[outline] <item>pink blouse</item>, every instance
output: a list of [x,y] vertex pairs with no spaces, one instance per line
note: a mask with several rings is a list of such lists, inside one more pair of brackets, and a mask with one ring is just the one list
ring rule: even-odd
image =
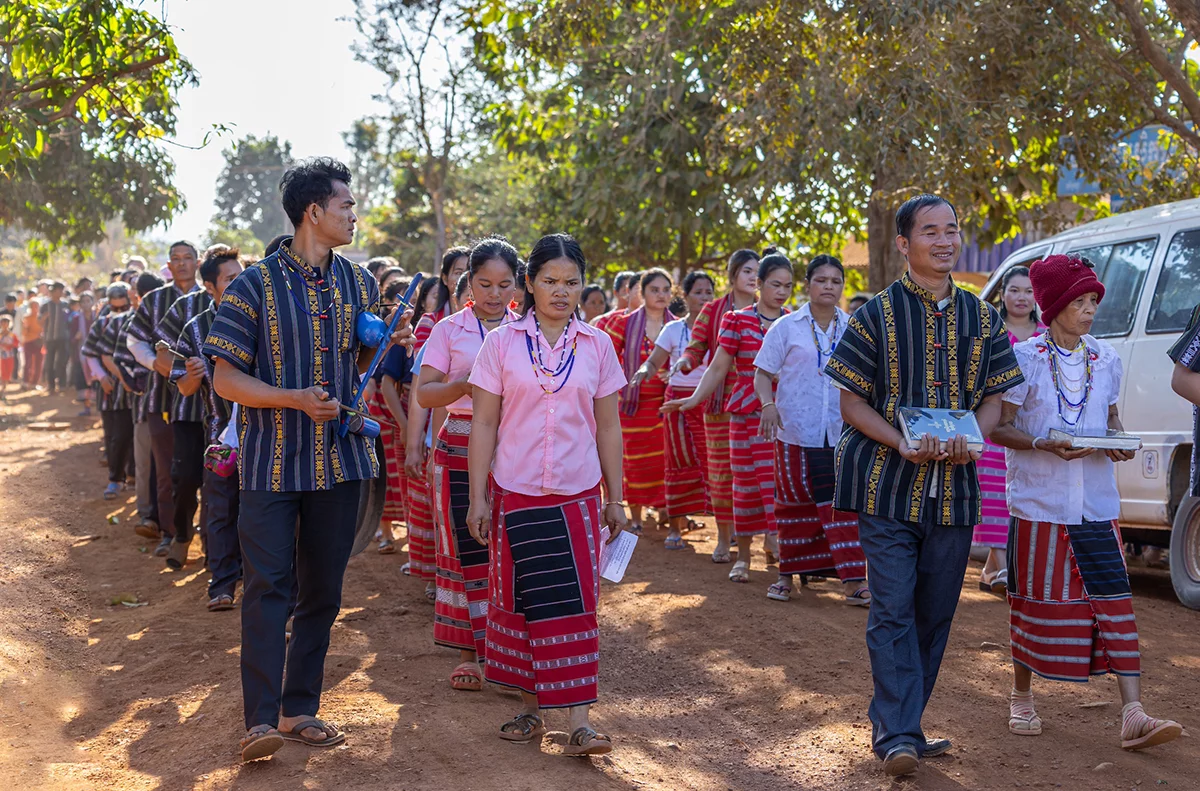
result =
[[[471,372],[488,331],[472,310],[468,307],[438,322],[433,328],[425,342],[422,367],[431,367],[446,375],[446,382],[453,382],[466,376]],[[451,415],[470,416],[472,409],[471,396],[464,396],[446,407]],[[509,310],[501,325],[517,320],[518,316]]]
[[[596,442],[595,400],[619,392],[627,383],[608,335],[578,319],[573,319],[553,349],[536,330],[532,309],[528,315],[487,334],[470,376],[470,384],[502,397],[496,449],[491,472],[498,485],[508,491],[534,496],[575,494],[596,487],[602,476]],[[557,370],[575,345],[575,360],[569,376],[565,372],[553,378],[535,373],[528,342],[534,343],[545,366]]]

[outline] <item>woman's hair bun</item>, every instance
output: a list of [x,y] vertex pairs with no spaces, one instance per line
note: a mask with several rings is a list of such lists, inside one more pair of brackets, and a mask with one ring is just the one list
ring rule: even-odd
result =
[[768,246],[761,251],[760,259],[768,256],[774,254],[779,253],[779,249],[775,246]]

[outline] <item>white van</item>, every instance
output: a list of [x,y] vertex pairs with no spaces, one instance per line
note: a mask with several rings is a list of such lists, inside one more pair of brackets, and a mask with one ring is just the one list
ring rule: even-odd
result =
[[1193,437],[1192,406],[1173,392],[1170,385],[1173,365],[1166,352],[1184,331],[1192,310],[1200,301],[1200,198],[1126,213],[1083,225],[1026,246],[1007,258],[983,287],[982,297],[998,305],[1002,275],[1012,266],[1027,265],[1047,255],[1065,253],[1081,255],[1092,261],[1107,290],[1091,332],[1113,344],[1125,366],[1120,411],[1126,429],[1143,438],[1144,447],[1135,460],[1117,465],[1117,480],[1121,498],[1121,526],[1125,539],[1152,546],[1170,547],[1171,577],[1177,595],[1186,606],[1200,610],[1200,498],[1187,498]]

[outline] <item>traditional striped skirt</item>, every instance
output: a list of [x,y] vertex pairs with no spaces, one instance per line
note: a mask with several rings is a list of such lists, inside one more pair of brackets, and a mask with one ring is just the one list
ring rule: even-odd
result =
[[[705,442],[705,419],[700,409],[680,410],[667,414],[664,418],[664,430],[666,445],[666,508],[668,517],[680,517],[713,512],[708,496],[707,475],[707,450]],[[666,400],[687,398],[694,392],[694,388],[667,387]]]
[[866,561],[859,539],[857,514],[833,509],[836,469],[833,448],[808,448],[775,441],[775,516],[778,528],[779,574],[803,574],[817,576],[836,576],[844,582],[862,580],[866,578]]
[[599,653],[597,607],[600,590],[598,567],[601,537],[601,500],[599,486],[575,495],[532,496],[503,491],[493,486],[490,572],[487,629],[486,680],[537,695],[540,708],[560,708],[596,702]]
[[429,581],[434,581],[436,574],[434,519],[432,496],[426,475],[411,477],[406,475],[404,479],[407,487],[407,518],[410,572],[410,576]]
[[[375,389],[373,397],[368,406],[370,415],[387,423],[381,423],[380,437],[384,450],[384,469],[386,477],[386,491],[381,521],[404,521],[406,517],[407,488],[404,478],[404,467],[406,444],[405,432],[395,425],[395,419],[385,401],[382,388],[387,386],[381,382]],[[405,385],[401,388],[400,396],[404,414],[407,414],[409,386]]]
[[621,413],[620,420],[622,429],[624,493],[626,502],[632,506],[663,508],[666,504],[665,479],[665,443],[663,425],[663,417],[659,411],[664,401],[664,387],[662,382],[655,377],[642,383],[636,412],[632,417]]
[[708,496],[715,518],[719,524],[733,526],[733,516],[732,473],[730,463],[730,427],[731,415],[727,413],[710,414],[706,412],[704,416],[705,441],[708,470]]
[[1086,681],[1089,675],[1112,673],[1128,676],[1140,676],[1140,659],[1136,622],[1119,528],[1116,522],[1086,522],[1081,525],[1062,525],[1012,519],[1008,545],[1010,632],[1013,660],[1041,676],[1066,681]]
[[975,526],[972,543],[976,546],[1002,549],[1006,547],[1008,538],[1008,528],[1010,517],[1006,500],[1006,465],[1004,448],[986,442],[984,453],[976,465],[981,491],[981,522]]
[[434,627],[434,642],[439,645],[477,652],[481,658],[484,654],[488,600],[488,547],[477,542],[469,533],[466,520],[470,499],[467,455],[471,423],[469,417],[451,415],[440,430],[434,449],[434,499],[436,506],[436,593]]
[[736,538],[776,532],[774,505],[775,475],[773,470],[774,443],[758,436],[762,413],[756,412],[748,415],[732,415],[730,424],[729,437],[733,503],[733,531]]

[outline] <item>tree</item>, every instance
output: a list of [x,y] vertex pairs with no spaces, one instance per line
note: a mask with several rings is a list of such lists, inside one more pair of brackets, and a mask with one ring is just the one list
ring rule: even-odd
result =
[[[681,270],[722,260],[732,247],[743,246],[758,235],[743,223],[744,206],[735,198],[735,184],[753,174],[753,166],[744,156],[714,148],[712,138],[723,112],[712,93],[720,60],[697,31],[712,17],[707,11],[673,8],[652,16],[602,12],[590,20],[595,30],[586,38],[566,45],[558,36],[542,36],[540,3],[518,2],[488,13],[464,15],[475,22],[475,48],[493,81],[504,93],[488,109],[497,145],[510,154],[551,163],[536,184],[539,193],[558,198],[549,202],[551,223],[571,229],[589,247],[600,250],[612,265],[667,266]],[[568,26],[554,24],[556,34]]]
[[217,228],[248,230],[261,243],[289,230],[291,226],[283,209],[279,185],[285,171],[293,162],[290,143],[271,135],[260,138],[249,134],[222,152],[225,162],[216,184],[216,203],[218,211],[211,220]]
[[197,79],[191,66],[179,53],[165,21],[119,0],[87,0],[83,2],[18,0],[5,4],[0,15],[0,215],[0,222],[18,224],[38,234],[29,241],[32,252],[43,260],[56,246],[69,245],[82,249],[104,237],[104,222],[119,214],[131,229],[142,230],[164,221],[184,206],[183,198],[172,184],[173,164],[155,142],[174,133],[176,92]]
[[353,178],[353,191],[363,214],[387,202],[391,190],[390,167],[393,154],[392,141],[384,124],[384,119],[368,117],[356,120],[348,131],[342,133],[342,138],[351,155],[349,165]]
[[363,40],[354,45],[355,56],[384,73],[390,81],[387,99],[391,106],[389,134],[396,150],[411,153],[392,164],[409,171],[408,184],[415,184],[426,194],[433,221],[434,263],[439,261],[451,233],[447,217],[448,184],[457,161],[467,156],[470,133],[465,119],[468,109],[465,98],[472,67],[470,58],[454,50],[456,30],[448,18],[454,9],[451,3],[440,0],[419,3],[412,0],[355,0],[355,24]]

